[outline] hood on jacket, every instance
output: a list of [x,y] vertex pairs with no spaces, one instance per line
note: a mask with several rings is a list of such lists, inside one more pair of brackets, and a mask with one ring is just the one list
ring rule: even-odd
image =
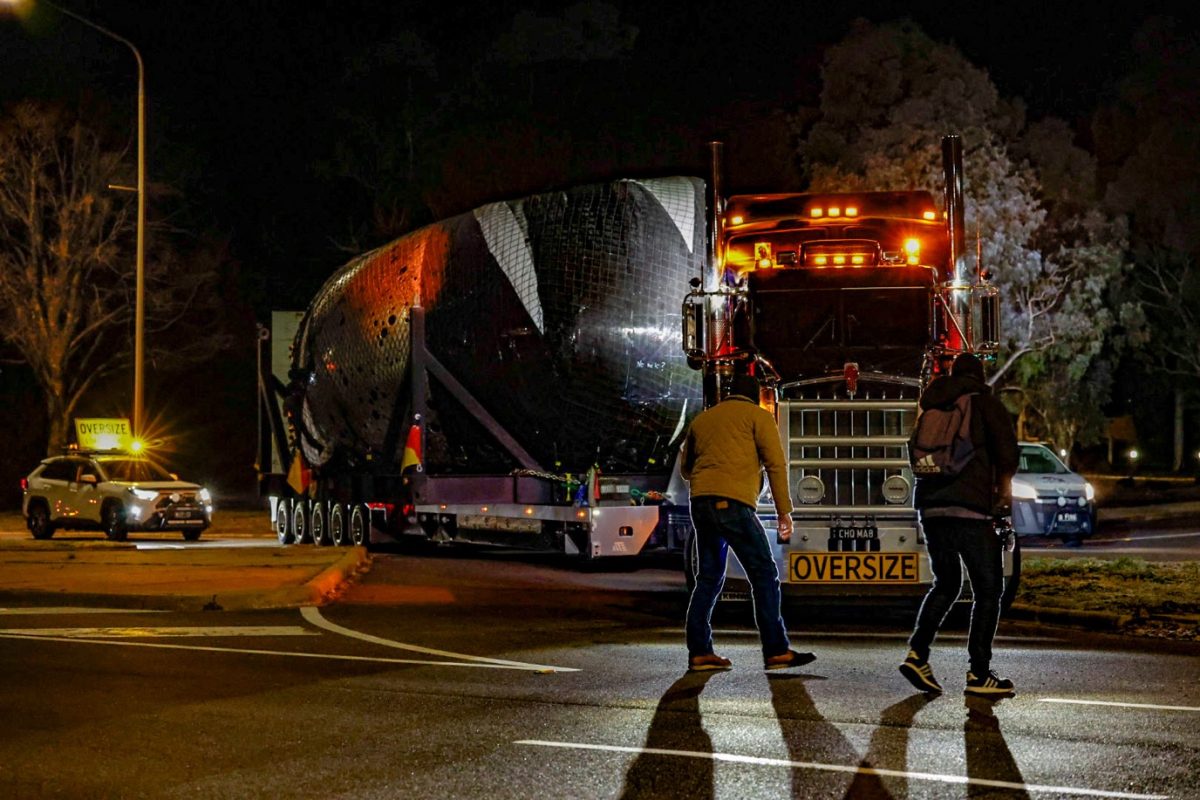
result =
[[992,394],[991,387],[981,380],[971,375],[941,376],[931,382],[922,395],[919,406],[923,409],[936,408],[944,408],[950,406],[961,396],[965,394]]

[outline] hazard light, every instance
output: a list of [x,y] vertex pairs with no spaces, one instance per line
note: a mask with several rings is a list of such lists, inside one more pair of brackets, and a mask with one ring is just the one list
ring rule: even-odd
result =
[[910,265],[915,265],[919,264],[920,252],[920,241],[915,238],[911,238],[904,241],[904,248],[907,255],[906,261]]

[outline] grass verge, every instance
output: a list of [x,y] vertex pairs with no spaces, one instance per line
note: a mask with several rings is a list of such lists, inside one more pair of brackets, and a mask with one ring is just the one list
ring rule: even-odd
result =
[[1200,562],[1163,563],[1124,557],[1110,560],[1087,558],[1060,559],[1032,558],[1023,562],[1018,602],[1046,608],[1099,612],[1130,616],[1133,620],[1127,628],[1129,633],[1195,639],[1200,638]]

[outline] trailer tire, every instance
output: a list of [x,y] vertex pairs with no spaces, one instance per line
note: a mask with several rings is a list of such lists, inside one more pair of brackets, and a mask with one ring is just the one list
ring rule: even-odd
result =
[[352,509],[350,515],[349,527],[351,542],[356,546],[368,546],[370,542],[370,517],[369,510],[364,504],[355,504]]
[[287,497],[279,499],[276,506],[275,526],[277,538],[281,545],[293,544],[294,539],[291,527],[291,502]]
[[330,509],[328,526],[331,539],[334,545],[341,547],[348,546],[352,543],[349,535],[348,520],[349,515],[346,506],[339,502],[333,502]]
[[311,536],[313,544],[317,546],[328,546],[333,543],[327,526],[326,504],[322,501],[315,501],[312,505],[310,519]]
[[296,500],[293,506],[292,513],[291,528],[295,544],[302,544],[311,542],[311,533],[309,523],[310,517],[309,502],[302,498]]

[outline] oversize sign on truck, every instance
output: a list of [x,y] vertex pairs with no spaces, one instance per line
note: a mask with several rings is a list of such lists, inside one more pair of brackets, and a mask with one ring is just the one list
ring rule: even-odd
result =
[[75,418],[76,440],[80,450],[128,450],[132,439],[129,419],[111,418]]
[[813,553],[793,551],[789,553],[788,581],[795,583],[916,583],[919,579],[919,553],[843,552]]

